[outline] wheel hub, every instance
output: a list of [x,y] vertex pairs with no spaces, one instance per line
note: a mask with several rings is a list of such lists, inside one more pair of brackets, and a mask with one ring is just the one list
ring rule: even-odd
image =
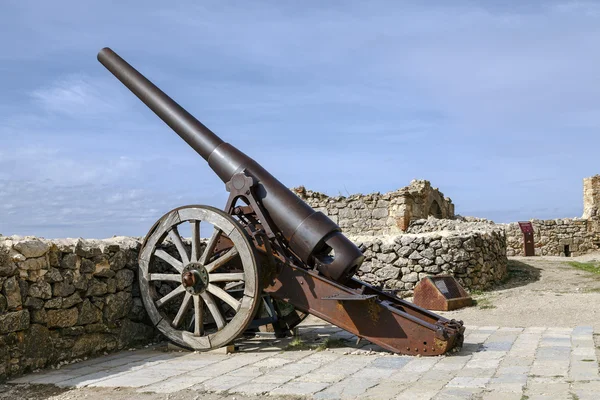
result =
[[186,290],[188,292],[194,295],[199,294],[205,291],[208,286],[209,282],[209,278],[208,273],[203,265],[199,263],[190,263],[185,266],[182,272],[182,279],[181,277],[182,284]]

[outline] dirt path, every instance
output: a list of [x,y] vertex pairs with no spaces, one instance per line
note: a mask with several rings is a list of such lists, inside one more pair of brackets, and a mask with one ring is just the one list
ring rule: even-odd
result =
[[578,261],[582,262],[600,258],[599,254],[567,259],[559,257],[518,257],[510,258],[509,265],[510,280],[504,285],[491,291],[474,295],[474,299],[478,302],[476,306],[450,312],[439,313],[446,317],[463,320],[465,325],[525,327],[537,326],[552,327],[574,327],[580,325],[593,326],[595,332],[600,332],[600,275],[579,270],[567,264],[567,261]]

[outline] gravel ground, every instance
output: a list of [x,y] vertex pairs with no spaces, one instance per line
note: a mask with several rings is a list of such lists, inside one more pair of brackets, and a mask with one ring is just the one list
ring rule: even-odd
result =
[[[475,306],[450,312],[439,312],[446,317],[464,320],[466,325],[484,326],[525,327],[539,326],[546,327],[570,327],[585,325],[593,326],[595,332],[600,332],[600,276],[573,268],[566,261],[576,261],[585,262],[600,258],[600,253],[568,259],[557,257],[511,258],[509,266],[510,278],[505,284],[491,291],[475,294],[474,299],[478,302]],[[70,400],[136,399],[143,400],[218,400],[222,399],[257,400],[263,396],[234,396],[224,397],[217,394],[203,393],[187,390],[169,394],[140,393],[127,389],[108,389],[96,388],[70,389],[60,388],[50,385],[7,385],[0,385],[0,400],[27,399]],[[268,397],[272,399],[298,399],[298,397]],[[596,334],[597,345],[600,349],[600,335]]]
[[568,259],[558,257],[511,257],[509,263],[510,279],[506,284],[493,290],[474,295],[474,299],[478,302],[476,306],[449,312],[440,312],[444,317],[463,320],[465,325],[525,327],[537,326],[552,327],[573,327],[579,325],[593,326],[595,332],[600,332],[600,275],[579,270],[567,264],[566,261],[586,262],[595,259],[600,259],[599,253]]

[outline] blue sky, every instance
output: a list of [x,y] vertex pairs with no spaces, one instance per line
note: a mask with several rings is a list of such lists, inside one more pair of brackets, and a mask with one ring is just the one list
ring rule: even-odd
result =
[[104,46],[111,47],[220,136],[253,157],[289,187],[301,185],[330,195],[390,191],[407,185],[413,178],[428,179],[454,201],[458,213],[506,222],[532,218],[574,217],[582,214],[582,178],[600,172],[597,157],[600,140],[600,4],[581,2],[486,2],[321,1],[286,2],[156,1],[17,1],[3,0],[0,8],[0,234],[30,234],[51,237],[106,237],[114,235],[144,235],[155,220],[171,208],[192,203],[222,207],[228,194],[205,162],[98,63],[95,54]]

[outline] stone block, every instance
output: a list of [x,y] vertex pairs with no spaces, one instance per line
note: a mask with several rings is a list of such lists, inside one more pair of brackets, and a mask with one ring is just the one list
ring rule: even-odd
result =
[[24,330],[28,328],[30,323],[30,315],[28,310],[18,310],[20,311],[9,312],[0,314],[0,334],[5,334]]
[[2,292],[6,298],[7,304],[7,309],[12,310],[22,307],[22,300],[20,288],[16,277],[10,277],[5,280],[3,285]]
[[70,309],[50,310],[47,311],[47,326],[50,328],[64,328],[73,326],[77,323],[78,317],[78,309],[74,307]]
[[50,248],[48,244],[44,243],[38,239],[29,239],[22,241],[17,242],[12,246],[23,255],[28,258],[40,257],[46,254]]
[[62,281],[53,284],[53,292],[54,296],[61,297],[65,297],[69,296],[75,292],[75,287],[71,284],[64,281]]

